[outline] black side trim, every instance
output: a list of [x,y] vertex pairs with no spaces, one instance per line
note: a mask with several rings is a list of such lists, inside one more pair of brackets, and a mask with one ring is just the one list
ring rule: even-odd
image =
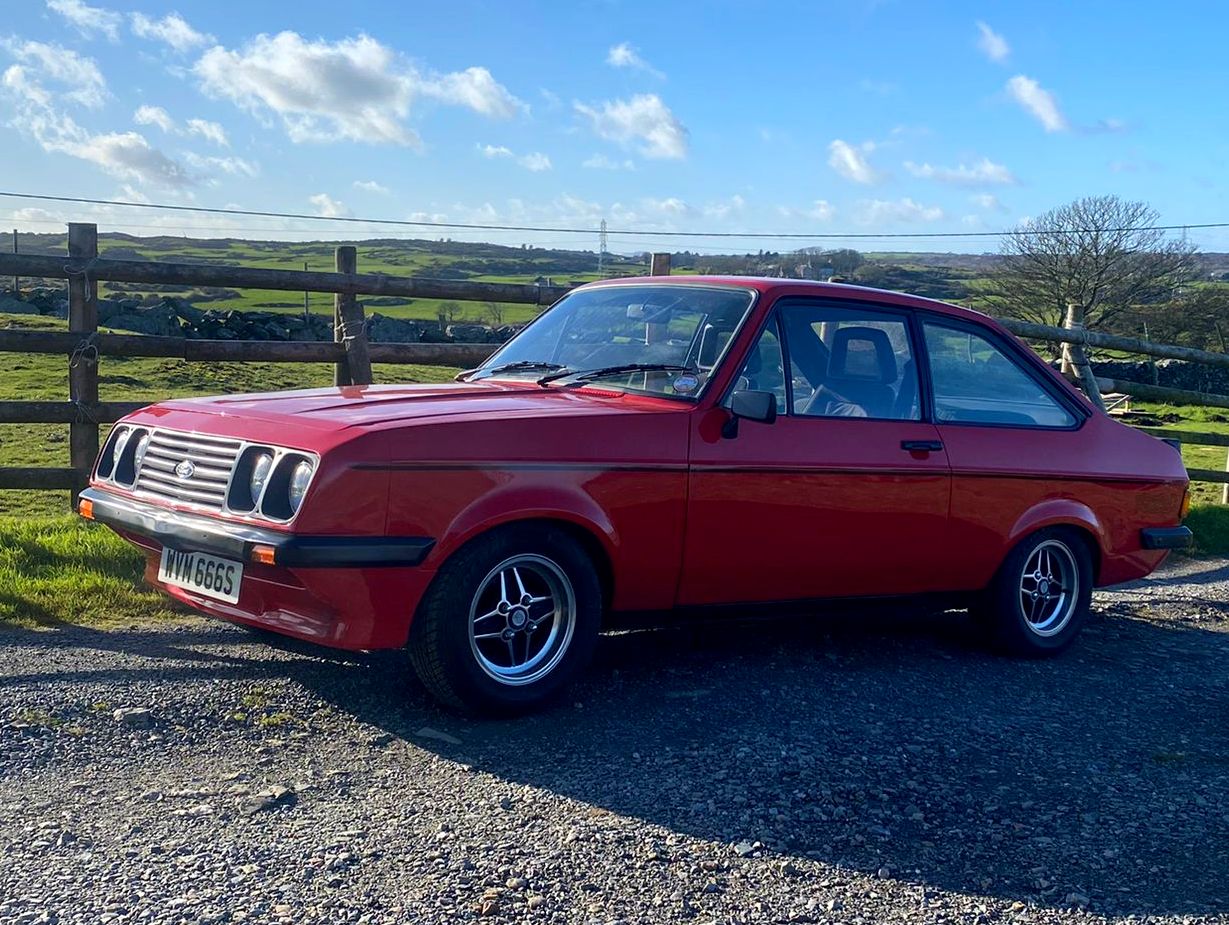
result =
[[1158,528],[1143,528],[1140,532],[1143,549],[1170,549],[1185,548],[1191,545],[1193,541],[1193,533],[1186,525]]
[[422,537],[346,537],[301,536],[292,538],[277,547],[276,564],[297,567],[357,567],[418,565],[435,545],[434,539]]
[[161,545],[184,551],[198,551],[249,562],[253,545],[274,547],[276,564],[294,567],[370,567],[419,565],[434,546],[434,539],[422,537],[388,537],[308,536],[289,534],[245,524],[229,523],[155,507],[88,487],[80,497],[93,503],[93,520],[112,527],[152,539]]

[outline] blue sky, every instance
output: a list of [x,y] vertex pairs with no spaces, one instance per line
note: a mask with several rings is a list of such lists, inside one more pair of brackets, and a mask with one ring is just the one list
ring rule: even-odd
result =
[[[431,2],[108,2],[101,0],[7,0],[0,36],[0,118],[9,128],[0,174],[0,189],[110,199],[379,218],[596,228],[601,220],[636,235],[611,237],[612,251],[690,246],[698,250],[785,249],[799,242],[661,239],[658,232],[920,233],[1000,230],[1081,195],[1113,193],[1151,203],[1168,224],[1229,220],[1229,69],[1223,53],[1229,10],[1223,3],[1061,2],[999,3],[836,2],[776,3],[494,2],[490,0]],[[297,238],[384,235],[389,229],[238,217],[211,217],[0,199],[0,225],[45,232],[70,217],[118,230]],[[397,234],[596,247],[596,234],[401,231]],[[893,249],[993,250],[994,240],[892,242]],[[1190,235],[1204,249],[1229,249],[1229,233],[1205,230]],[[814,242],[884,248],[891,242]]]

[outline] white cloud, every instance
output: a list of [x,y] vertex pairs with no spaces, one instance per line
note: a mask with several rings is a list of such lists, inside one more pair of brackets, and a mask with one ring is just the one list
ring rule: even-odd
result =
[[215,40],[213,36],[197,31],[177,13],[173,12],[156,21],[141,13],[131,13],[131,22],[133,31],[138,37],[163,42],[179,52],[185,52],[211,43]]
[[686,157],[688,146],[688,131],[656,94],[640,94],[626,100],[605,101],[598,109],[575,101],[575,110],[587,117],[597,136],[626,145],[635,145],[645,157],[667,159],[681,159]]
[[355,180],[353,186],[356,190],[381,195],[389,195],[391,191],[386,187],[374,180],[360,181]]
[[635,169],[635,165],[633,161],[629,159],[618,161],[609,157],[604,154],[599,153],[591,156],[582,162],[582,167],[590,169],[617,170],[625,170],[630,171]]
[[995,195],[988,193],[973,194],[970,199],[974,204],[987,211],[1006,212],[1007,208]]
[[526,105],[495,80],[489,70],[483,67],[470,67],[463,71],[439,76],[424,81],[419,88],[421,93],[449,104],[467,107],[482,115],[497,118],[510,118],[527,109]]
[[546,154],[539,152],[532,152],[521,157],[516,161],[524,168],[532,172],[540,172],[547,171],[552,169],[552,164],[549,158]]
[[325,193],[320,193],[309,197],[309,202],[317,207],[317,214],[324,217],[344,217],[350,214],[349,209],[341,202],[335,200]]
[[853,182],[865,185],[876,183],[881,179],[880,175],[870,164],[866,156],[875,149],[874,142],[867,141],[857,148],[840,139],[835,139],[829,146],[829,166],[841,176]]
[[418,147],[419,135],[406,125],[414,99],[427,97],[449,105],[461,106],[491,117],[506,118],[526,108],[482,67],[472,67],[457,73],[425,76],[416,72],[390,48],[365,35],[333,42],[307,40],[288,30],[275,36],[259,35],[239,51],[217,46],[206,51],[193,68],[204,90],[211,95],[227,99],[260,117],[271,113],[279,119],[290,138],[297,143],[347,140],[372,144],[390,144]]
[[742,212],[747,204],[741,195],[735,194],[727,200],[708,204],[702,210],[705,217],[721,220]]
[[817,199],[808,207],[778,206],[777,210],[782,217],[796,219],[805,219],[813,221],[824,222],[830,221],[836,214],[836,209],[827,200]]
[[[81,126],[69,115],[58,108],[55,97],[21,65],[13,65],[0,78],[0,92],[10,98],[17,115],[8,125],[30,137],[44,152],[67,155],[94,165],[106,173],[130,185],[126,196],[134,200],[145,195],[141,188],[148,187],[183,192],[218,173],[253,176],[259,171],[256,166],[242,159],[203,157],[186,151],[177,159],[156,148],[139,132],[93,132]],[[144,105],[134,113],[134,120],[141,124],[156,125],[166,131],[176,131],[174,120],[162,108]]]
[[1006,60],[1010,53],[1009,45],[1003,36],[992,29],[989,25],[979,20],[976,24],[978,31],[978,47],[987,58],[995,62],[1002,62]]
[[167,111],[161,107],[148,105],[142,105],[134,112],[133,121],[139,125],[157,125],[163,132],[170,133],[175,131],[175,125],[174,121]]
[[1008,80],[1006,89],[1009,95],[1043,125],[1046,132],[1057,132],[1064,131],[1070,126],[1059,108],[1057,101],[1051,93],[1040,86],[1036,80],[1024,75],[1017,75]]
[[239,175],[253,177],[258,176],[260,171],[258,165],[238,157],[226,157],[204,156],[189,152],[184,152],[183,157],[188,164],[204,172],[215,173],[220,172],[232,175]]
[[682,216],[692,212],[691,207],[684,201],[677,197],[670,197],[659,199],[649,197],[643,200],[643,207],[650,211],[662,213],[672,216]]
[[22,63],[35,67],[37,75],[67,88],[63,98],[90,108],[99,108],[107,97],[106,83],[94,60],[56,44],[47,44],[35,41],[0,40],[0,44]]
[[633,69],[643,71],[659,78],[664,78],[664,74],[644,60],[634,48],[627,41],[611,47],[607,53],[606,63],[612,67]]
[[532,152],[518,157],[509,147],[481,143],[476,146],[478,151],[485,157],[489,159],[513,159],[522,167],[533,172],[540,172],[552,169],[552,164],[549,157],[545,154],[540,152]]
[[45,149],[64,153],[95,164],[108,173],[121,179],[170,188],[182,188],[193,185],[195,180],[183,166],[152,146],[142,135],[134,132],[116,132],[93,135],[72,131],[77,128],[69,119],[70,125],[64,125],[64,137],[49,144],[40,139]]
[[944,210],[937,206],[925,206],[908,197],[895,200],[866,200],[859,202],[855,214],[856,221],[866,225],[883,225],[901,222],[933,222],[944,218]]
[[81,0],[47,0],[47,8],[62,16],[82,34],[88,37],[95,33],[101,33],[112,41],[118,40],[118,33],[122,18],[119,13],[88,5]]
[[827,200],[816,200],[806,212],[807,217],[820,221],[829,221],[835,214],[835,209]]
[[1015,184],[1017,180],[1010,170],[1004,165],[993,162],[988,158],[984,157],[970,165],[962,163],[955,168],[945,167],[935,167],[928,163],[917,164],[911,161],[904,161],[904,168],[915,177],[934,180],[938,182],[959,186],[1010,185]]
[[188,120],[186,124],[186,133],[190,135],[197,135],[221,147],[229,147],[229,140],[223,127],[217,123],[196,118]]

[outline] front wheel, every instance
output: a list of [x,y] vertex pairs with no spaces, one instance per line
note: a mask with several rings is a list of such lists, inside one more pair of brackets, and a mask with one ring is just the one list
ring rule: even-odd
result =
[[429,691],[444,704],[470,713],[513,713],[533,709],[560,692],[590,658],[598,634],[602,602],[601,587],[593,563],[571,536],[556,527],[525,526],[504,528],[475,540],[452,557],[440,570],[419,607],[411,631],[409,651],[416,672]]
[[1089,548],[1077,532],[1065,528],[1051,528],[1034,533],[1016,546],[1005,560],[975,614],[990,633],[997,647],[1009,654],[1034,657],[1056,654],[1071,644],[1087,617],[1092,593],[1092,564]]

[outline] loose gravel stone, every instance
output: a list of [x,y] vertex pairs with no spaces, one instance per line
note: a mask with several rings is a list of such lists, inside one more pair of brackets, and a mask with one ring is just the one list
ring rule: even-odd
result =
[[596,662],[567,701],[535,717],[481,722],[443,713],[419,688],[398,653],[356,656],[289,643],[265,644],[226,624],[199,620],[106,632],[62,627],[0,636],[0,924],[263,923],[392,925],[476,921],[554,923],[941,923],[945,925],[1229,922],[1229,563],[1180,560],[1154,578],[1097,595],[1086,634],[1066,656],[1046,661],[1014,661],[987,654],[974,641],[966,616],[907,611],[619,633],[602,637]]

